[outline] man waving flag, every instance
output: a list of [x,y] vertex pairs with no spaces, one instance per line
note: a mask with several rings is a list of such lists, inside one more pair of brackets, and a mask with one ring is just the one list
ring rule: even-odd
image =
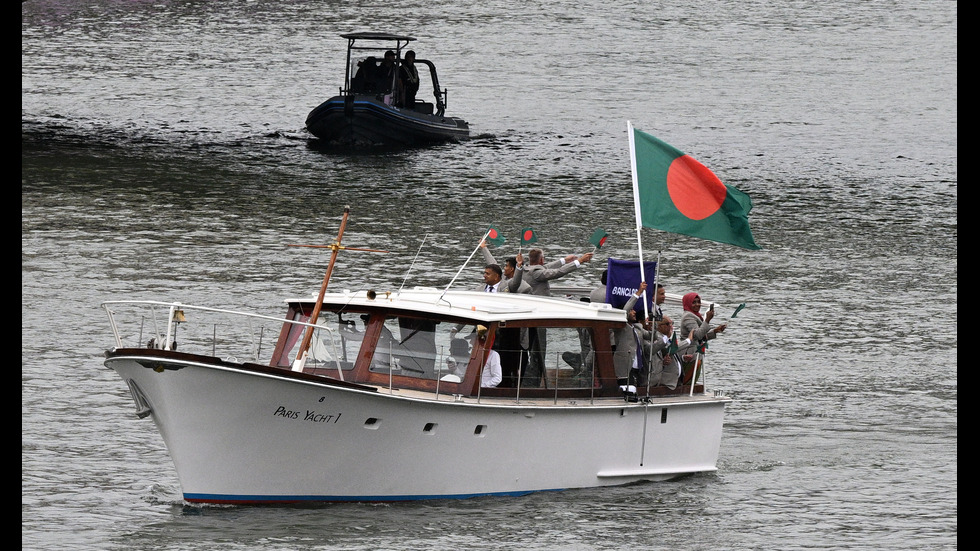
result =
[[636,129],[628,122],[633,170],[634,198],[637,220],[642,226],[728,244],[754,250],[761,249],[754,241],[748,222],[748,214],[753,206],[749,196],[733,187],[722,183],[720,179],[701,163],[659,139]]

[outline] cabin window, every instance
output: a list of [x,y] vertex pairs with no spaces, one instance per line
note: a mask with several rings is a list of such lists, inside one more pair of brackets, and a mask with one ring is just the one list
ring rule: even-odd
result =
[[371,364],[371,371],[396,374],[403,376],[428,379],[440,379],[455,382],[455,376],[462,380],[469,363],[476,332],[476,325],[447,323],[409,317],[389,316],[385,321]]
[[318,326],[325,326],[328,330],[317,329],[314,334],[307,363],[308,366],[332,369],[338,365],[345,370],[353,369],[355,359],[362,344],[366,322],[366,316],[337,314],[330,312],[324,312],[322,317],[318,322]]
[[[592,376],[594,361],[592,330],[588,328],[564,327],[539,327],[527,329],[536,332],[536,336],[530,338],[529,365],[539,362],[543,365],[540,386],[551,389],[558,388],[590,388],[593,383]],[[528,379],[527,370],[524,379]]]
[[[352,370],[362,341],[364,332],[364,321],[355,314],[341,314],[325,311],[320,313],[309,347],[306,364],[306,368],[319,369],[335,369]],[[307,327],[300,325],[291,325],[284,342],[286,348],[277,365],[289,365],[298,357]],[[297,321],[308,322],[310,315],[295,311],[293,319]],[[288,363],[283,363],[282,358],[288,358]]]
[[[315,330],[312,338],[306,366],[331,369],[339,367],[345,370],[353,369],[353,354],[348,354],[348,342],[344,337],[345,333],[350,336],[349,326],[342,323],[332,322],[325,319],[320,319],[317,324],[320,328]],[[351,349],[355,355],[359,344]]]

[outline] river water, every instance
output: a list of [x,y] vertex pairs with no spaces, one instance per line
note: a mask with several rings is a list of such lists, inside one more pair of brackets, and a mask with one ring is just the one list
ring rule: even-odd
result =
[[[451,0],[403,7],[364,2],[245,1],[27,0],[22,3],[22,539],[23,549],[358,550],[957,549],[957,3],[946,1],[826,0],[648,2]],[[137,419],[124,382],[102,366],[102,351],[113,344],[100,301],[127,298],[172,300],[279,315],[283,298],[318,289],[329,254],[287,244],[324,244],[334,240],[344,205],[352,206],[344,244],[393,251],[384,257],[342,253],[330,288],[446,284],[460,270],[486,226],[495,224],[509,240],[501,250],[515,253],[518,229],[531,225],[552,257],[592,249],[587,240],[597,226],[611,233],[593,266],[574,272],[563,283],[593,286],[606,257],[660,259],[669,292],[696,291],[727,308],[748,304],[708,352],[708,385],[731,394],[717,472],[673,481],[505,498],[385,505],[341,504],[305,507],[192,507],[183,503],[172,463],[151,421]],[[470,120],[473,139],[426,148],[353,153],[322,148],[303,129],[307,112],[341,86],[345,43],[338,33],[377,29],[414,35],[417,55],[435,61],[450,98],[447,113]],[[638,241],[632,202],[626,121],[695,157],[755,201],[750,220],[759,252],[643,228]],[[472,261],[459,277],[476,282],[482,269]]]

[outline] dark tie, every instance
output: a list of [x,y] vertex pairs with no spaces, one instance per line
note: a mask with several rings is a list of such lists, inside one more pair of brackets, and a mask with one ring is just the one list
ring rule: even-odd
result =
[[494,289],[492,285],[487,285],[487,292],[491,292],[490,293],[494,292]]
[[637,357],[637,367],[642,368],[644,363],[643,358],[643,350],[642,341],[639,336],[635,328],[634,328],[633,332],[636,343]]

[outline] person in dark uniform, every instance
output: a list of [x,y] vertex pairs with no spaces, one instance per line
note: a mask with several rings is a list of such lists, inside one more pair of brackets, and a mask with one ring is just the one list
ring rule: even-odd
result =
[[351,86],[352,91],[356,93],[368,93],[375,92],[377,88],[377,84],[375,74],[377,71],[377,62],[375,56],[370,56],[358,62],[358,69],[352,81]]
[[391,92],[394,79],[396,73],[395,58],[395,52],[391,50],[387,50],[384,55],[384,59],[378,68],[376,75],[377,90],[382,93],[387,94]]
[[414,107],[416,95],[419,88],[419,76],[417,68],[414,64],[416,56],[414,50],[408,50],[399,69],[398,87],[399,97],[398,105],[411,109]]

